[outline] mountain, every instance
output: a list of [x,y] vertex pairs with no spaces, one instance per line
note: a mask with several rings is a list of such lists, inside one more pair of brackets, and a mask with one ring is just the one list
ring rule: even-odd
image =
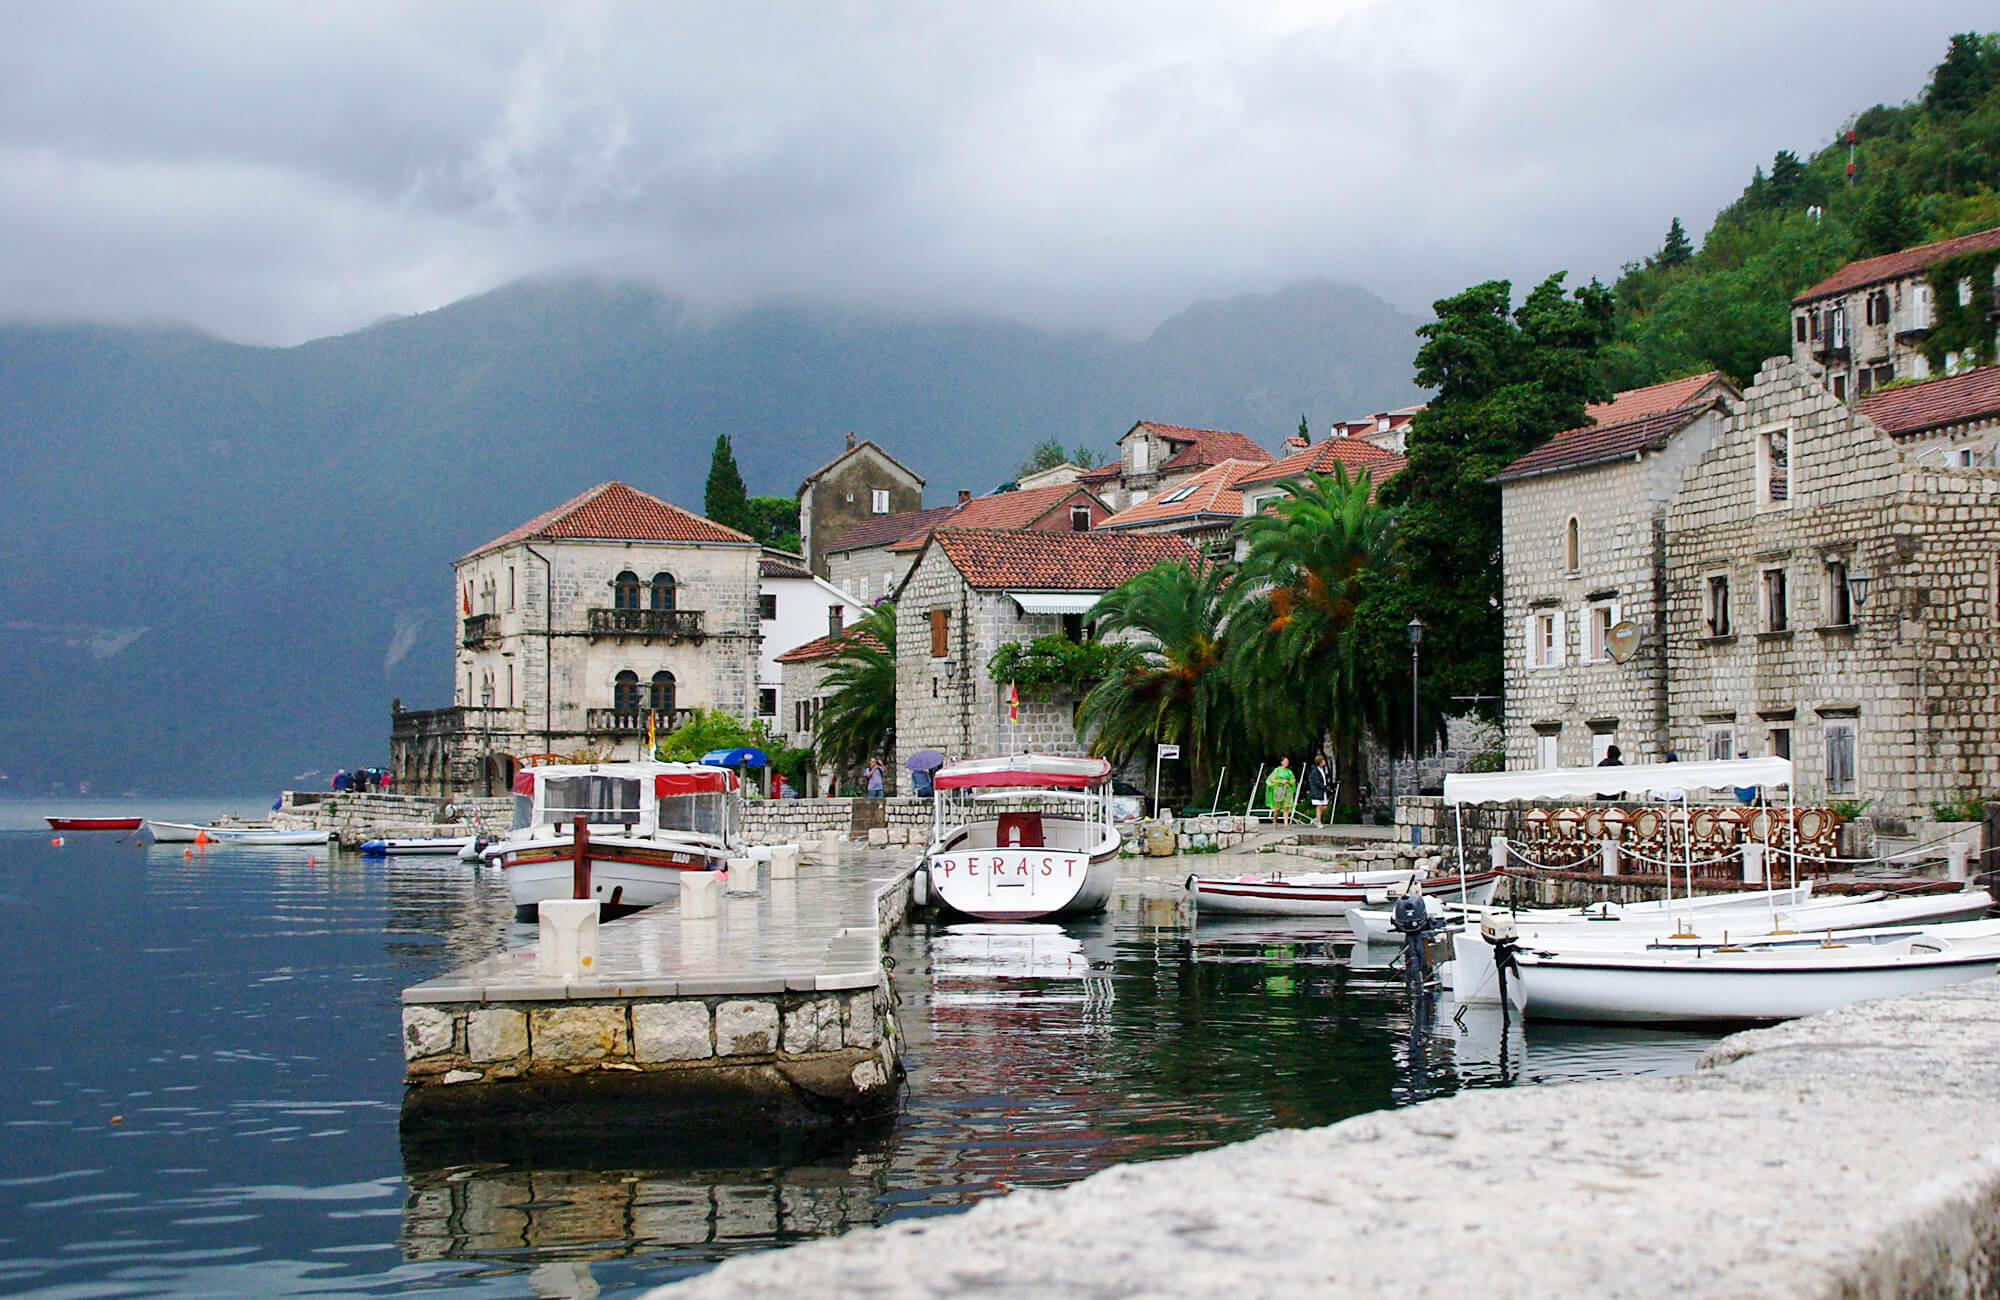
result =
[[0,638],[9,668],[0,713],[0,795],[80,788],[174,792],[254,790],[385,758],[390,699],[416,707],[449,703],[454,557],[591,484],[616,477],[697,509],[714,436],[728,431],[752,493],[788,494],[853,431],[876,439],[930,479],[930,500],[1004,481],[1033,444],[1051,435],[1105,449],[1137,418],[1244,430],[1274,449],[1305,413],[1313,424],[1411,401],[1415,319],[1356,289],[1321,282],[1189,308],[1139,342],[970,317],[922,320],[779,305],[708,317],[639,284],[524,282],[429,313],[286,349],[244,347],[190,332],[51,325],[0,327],[0,440],[10,504],[0,519]]

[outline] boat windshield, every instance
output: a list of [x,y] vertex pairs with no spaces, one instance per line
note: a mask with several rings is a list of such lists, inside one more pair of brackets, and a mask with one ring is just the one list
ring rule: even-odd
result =
[[565,823],[582,814],[592,823],[636,825],[640,819],[641,782],[636,778],[585,775],[572,777],[550,777],[544,783],[540,820],[544,823]]
[[730,830],[730,800],[725,792],[664,795],[659,800],[659,828],[665,831],[680,831],[726,839]]
[[515,794],[513,798],[513,810],[512,829],[517,831],[529,828],[533,823],[533,801],[530,795]]

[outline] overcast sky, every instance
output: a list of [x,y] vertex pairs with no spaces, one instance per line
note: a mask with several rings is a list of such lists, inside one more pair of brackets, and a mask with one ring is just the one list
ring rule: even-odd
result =
[[1674,214],[1697,232],[1777,148],[1816,149],[1856,110],[1916,94],[1952,32],[2000,25],[1986,3],[1585,3],[1579,0],[1327,0],[1194,4],[1174,0],[642,3],[350,0],[297,3],[65,3],[0,5],[0,318],[186,322],[240,341],[289,343],[440,305],[532,273],[590,271],[642,276],[696,300],[724,305],[773,296],[862,305],[976,311],[1139,334],[1191,301],[1317,276],[1352,281],[1412,310],[1477,279],[1605,275],[1654,247]]

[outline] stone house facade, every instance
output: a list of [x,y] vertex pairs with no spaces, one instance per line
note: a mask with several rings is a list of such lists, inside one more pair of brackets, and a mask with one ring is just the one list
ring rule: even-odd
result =
[[1228,431],[1199,429],[1138,420],[1118,441],[1119,455],[1117,462],[1086,473],[1081,481],[1093,487],[1114,512],[1121,511],[1179,485],[1204,470],[1229,459],[1260,463],[1272,460],[1271,454],[1245,434]]
[[1175,487],[1117,513],[1098,526],[1101,531],[1143,534],[1171,534],[1185,537],[1210,559],[1225,560],[1234,554],[1237,529],[1242,520],[1242,496],[1236,485],[1242,477],[1265,468],[1264,463],[1229,459],[1198,474]]
[[599,485],[466,554],[454,564],[457,641],[452,708],[393,715],[390,762],[398,790],[412,793],[505,792],[515,763],[524,755],[592,750],[624,759],[640,755],[649,718],[660,731],[670,730],[697,708],[719,709],[748,722],[754,716],[758,676],[760,548],[751,538],[616,481]]
[[[1616,744],[1627,762],[1659,761],[1674,746],[1668,713],[1665,520],[1690,466],[1720,434],[1737,395],[1713,374],[1621,394],[1624,417],[1567,431],[1513,462],[1498,475],[1502,508],[1505,748],[1510,769],[1593,765]],[[1599,408],[1616,415],[1616,402]]]
[[[1995,323],[2000,310],[2000,227],[1854,262],[1799,294],[1792,302],[1792,360],[1819,371],[1834,397],[1848,401],[1895,382],[1922,379],[1994,359]],[[1943,317],[1962,313],[1983,323],[1985,358],[1973,358],[1958,348],[1940,353],[1937,368],[1925,345]],[[1947,300],[1941,303],[1930,279],[1933,270],[1954,259],[1966,259],[1975,271],[1946,288]]]
[[1923,453],[1956,439],[1988,436],[2000,412],[2000,374],[1944,377],[1887,393],[1909,444],[1834,396],[1817,372],[1787,357],[1768,360],[1737,413],[1690,468],[1666,521],[1670,719],[1673,745],[1690,755],[1778,754],[1794,758],[1802,797],[1869,799],[1877,816],[1905,819],[1959,793],[2000,794],[2000,500],[2000,470],[1929,462]]
[[1182,537],[1114,533],[941,528],[929,535],[897,594],[897,762],[922,749],[937,749],[954,760],[1029,750],[1063,755],[1083,752],[1074,721],[1079,695],[1061,690],[1046,698],[1021,697],[1017,719],[1009,719],[1008,684],[991,680],[988,667],[1002,644],[1053,634],[1083,636],[1083,616],[1103,593],[1163,560],[1198,561],[1196,549]]
[[849,432],[843,452],[807,476],[799,489],[801,544],[810,570],[822,577],[831,577],[827,556],[828,547],[865,521],[921,509],[925,481],[871,440],[858,441]]
[[939,527],[1065,531],[1089,531],[1111,516],[1111,509],[1096,491],[1070,476],[1032,488],[1010,488],[978,498],[962,489],[955,504],[865,522],[835,544],[829,552],[829,573],[836,584],[866,605],[887,597],[907,574],[912,560],[932,531]]

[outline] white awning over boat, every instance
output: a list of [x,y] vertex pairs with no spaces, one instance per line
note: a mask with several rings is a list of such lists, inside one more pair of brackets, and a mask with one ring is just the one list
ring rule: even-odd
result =
[[1605,767],[1582,767],[1496,773],[1449,773],[1444,780],[1444,799],[1447,804],[1502,802],[1541,799],[1581,798],[1621,794],[1643,798],[1656,791],[1737,788],[1790,785],[1792,774],[1791,761],[1777,756],[1740,759]]
[[1096,605],[1102,594],[1098,592],[1050,592],[1008,591],[1007,595],[1027,614],[1086,614]]

